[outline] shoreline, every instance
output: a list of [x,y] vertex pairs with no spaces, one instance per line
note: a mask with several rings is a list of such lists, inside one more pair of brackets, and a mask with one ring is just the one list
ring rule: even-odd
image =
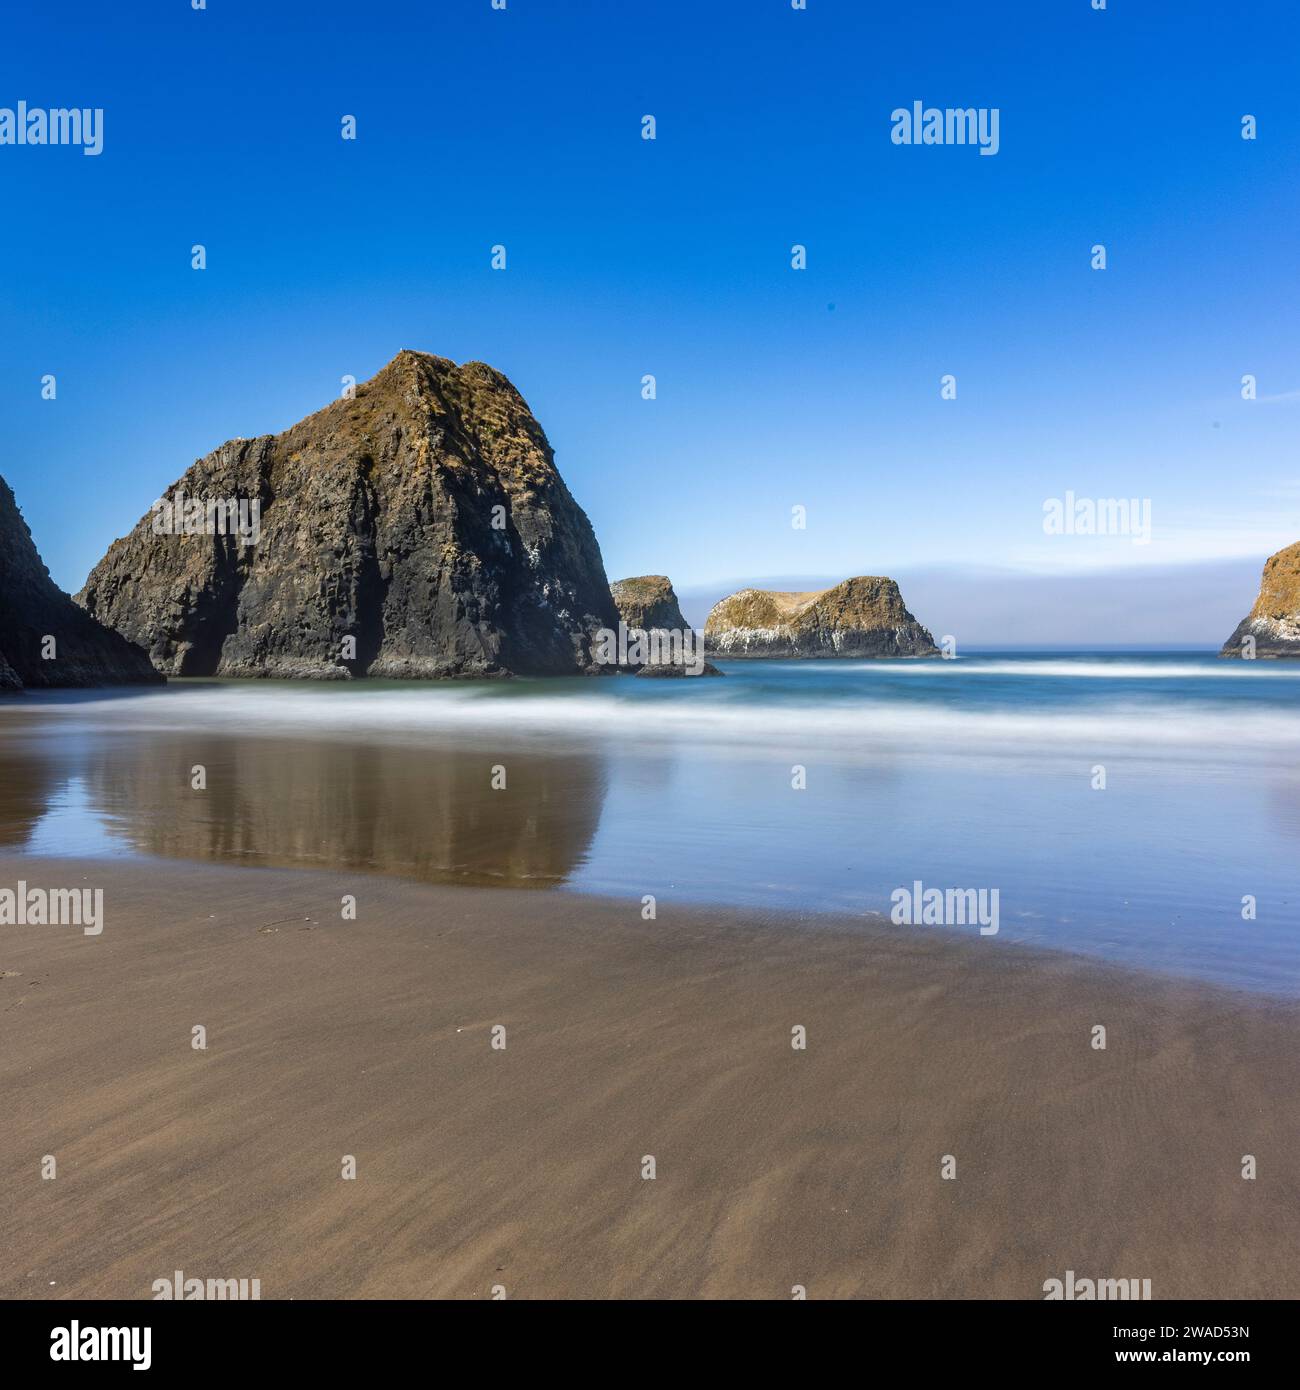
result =
[[[960,926],[892,922],[888,909],[862,908],[854,911],[824,903],[799,910],[776,898],[750,903],[722,898],[671,895],[655,895],[663,921],[687,919],[717,935],[760,931],[841,936],[856,942],[866,936],[904,947],[910,937],[932,937],[946,945],[1009,954],[1020,968],[1053,965],[1111,975],[1135,985],[1150,981],[1239,999],[1243,1004],[1294,1008],[1300,1021],[1300,993],[1190,974],[1176,967],[1097,954],[1085,949],[1009,937],[1002,929],[981,946],[977,923]],[[245,862],[181,855],[165,855],[123,846],[108,854],[81,853],[24,855],[0,846],[0,889],[13,888],[28,864],[69,867],[68,874],[46,874],[49,882],[98,873],[101,865],[116,873],[143,875],[194,871],[360,881],[433,894],[517,896],[524,900],[555,896],[584,904],[582,911],[628,925],[639,913],[639,896],[619,899],[606,889],[540,876],[532,883],[504,877],[466,875],[460,879],[426,879],[388,866],[352,864],[332,869],[310,860],[249,856]],[[41,888],[43,883],[29,882],[29,888]]]
[[[105,888],[105,931],[92,939],[69,927],[0,927],[0,1067],[9,1115],[0,1136],[2,1297],[148,1297],[157,1278],[259,1278],[263,1297],[492,1297],[668,1297],[832,1297],[1040,1298],[1049,1278],[1150,1278],[1154,1298],[1299,1297],[1296,1130],[1300,1117],[1300,1004],[1028,946],[990,943],[866,920],[658,902],[658,921],[642,922],[639,895],[616,901],[568,891],[438,886],[342,871],[6,857],[14,879]],[[357,895],[357,921],[340,919],[345,893]],[[1257,1178],[1242,1180],[1242,1155],[1256,1156]],[[790,1047],[793,1027],[807,1028],[807,1050]],[[207,1029],[206,1051],[191,1048],[193,1026]],[[356,1180],[339,1176],[346,1154],[356,1156]],[[1106,1050],[1091,1046],[1095,1025],[1107,1028]],[[59,1175],[41,1180],[47,1153]]]

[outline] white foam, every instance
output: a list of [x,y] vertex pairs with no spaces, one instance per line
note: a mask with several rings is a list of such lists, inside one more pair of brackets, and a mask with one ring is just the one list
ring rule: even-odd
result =
[[993,756],[1100,758],[1106,754],[1230,763],[1245,757],[1291,763],[1300,755],[1300,712],[1193,700],[969,709],[905,698],[808,702],[764,696],[749,685],[720,690],[724,682],[633,692],[626,678],[592,679],[597,687],[547,691],[540,684],[484,686],[413,685],[400,688],[269,686],[261,682],[172,686],[147,693],[10,707],[27,719],[38,707],[64,730],[69,725],[105,731],[195,732],[424,742],[441,738],[470,741],[518,738],[631,753],[650,740],[775,750],[818,748],[844,755],[913,752],[949,758]]
[[950,660],[896,661],[807,660],[781,664],[781,673],[822,674],[866,673],[876,675],[942,676],[957,679],[985,676],[1013,676],[1024,679],[1049,678],[1118,679],[1137,680],[1190,679],[1209,680],[1251,678],[1271,680],[1300,680],[1300,661],[1293,666],[1272,661],[1214,660],[1203,664],[1154,662],[1054,659],[1013,662],[960,656]]

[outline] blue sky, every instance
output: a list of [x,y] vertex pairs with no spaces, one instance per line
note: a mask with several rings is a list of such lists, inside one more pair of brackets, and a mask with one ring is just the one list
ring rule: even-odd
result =
[[[512,378],[546,428],[565,479],[594,522],[610,575],[665,571],[683,588],[744,576],[886,572],[918,566],[991,564],[1035,573],[1262,557],[1299,537],[1300,121],[1295,4],[1114,0],[1100,13],[1083,0],[888,5],[857,0],[700,0],[617,4],[602,0],[448,1],[170,4],[18,6],[6,18],[0,105],[104,107],[104,153],[0,145],[0,461],[55,578],[69,590],[191,462],[228,438],[281,430],[408,347],[492,363]],[[1065,494],[1152,499],[1153,543],[1044,536],[1042,502]],[[999,108],[1001,151],[892,145],[890,112],[913,103]],[[1240,400],[1244,373],[1257,376],[1260,401]],[[1108,269],[1089,268],[1093,243],[1107,245]],[[642,374],[657,376],[658,400],[641,400]],[[1244,113],[1258,118],[1258,140],[1239,138]],[[207,246],[208,269],[190,269],[192,244]],[[41,400],[43,374],[57,375],[58,400]],[[507,246],[508,270],[490,269],[493,244]],[[957,376],[957,400],[940,400],[943,374]],[[807,246],[808,269],[789,268],[794,243]],[[344,114],[357,117],[356,142],[339,138]],[[793,505],[807,507],[807,530],[790,528]],[[656,116],[657,140],[640,139],[644,114]]]

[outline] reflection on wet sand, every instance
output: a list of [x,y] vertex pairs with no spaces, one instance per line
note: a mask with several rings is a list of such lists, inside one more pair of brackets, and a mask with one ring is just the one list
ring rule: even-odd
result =
[[62,773],[54,762],[35,748],[15,744],[7,739],[0,739],[0,847],[20,849],[25,847],[34,829],[45,814],[52,800],[68,780],[68,773]]
[[[475,749],[431,750],[322,741],[153,734],[87,741],[42,739],[22,747],[0,742],[0,843],[20,849],[58,793],[74,782],[83,785],[87,809],[124,848],[156,856],[288,866],[337,866],[438,882],[544,887],[562,883],[585,859],[598,823],[606,784],[601,759],[585,755],[550,756],[513,750],[508,755]],[[194,767],[204,768],[205,790],[192,788]],[[504,787],[493,789],[493,768],[504,765]]]

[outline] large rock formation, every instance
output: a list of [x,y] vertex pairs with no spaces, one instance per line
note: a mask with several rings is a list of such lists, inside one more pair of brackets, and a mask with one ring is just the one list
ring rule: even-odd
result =
[[1247,639],[1253,639],[1253,655],[1258,658],[1300,657],[1300,541],[1271,556],[1265,564],[1259,594],[1253,607],[1225,644],[1220,654],[1224,657],[1245,657],[1252,648]]
[[931,657],[940,655],[930,634],[906,608],[896,583],[887,577],[853,577],[827,590],[797,593],[745,589],[722,600],[710,611],[705,628],[705,644],[712,655],[728,658],[759,657],[771,658],[864,657],[876,658]]
[[100,624],[54,584],[42,562],[9,486],[0,478],[0,690],[15,690],[26,687],[76,687],[118,683],[153,683],[161,680],[141,650]]
[[592,527],[560,477],[544,433],[509,380],[489,367],[404,350],[370,381],[280,435],[232,441],[197,462],[167,495],[169,505],[186,498],[193,521],[207,503],[237,500],[260,507],[255,545],[234,534],[154,534],[183,513],[155,508],[97,564],[79,598],[88,610],[145,647],[159,670],[182,675],[305,677],[437,677],[574,673],[598,670],[591,651],[593,633],[618,621]]

